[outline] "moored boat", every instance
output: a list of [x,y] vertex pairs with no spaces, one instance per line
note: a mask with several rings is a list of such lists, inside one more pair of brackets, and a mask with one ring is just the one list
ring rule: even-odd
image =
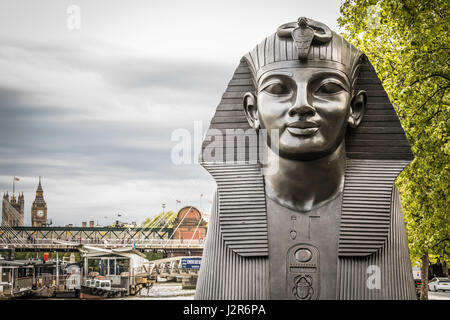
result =
[[111,280],[91,279],[87,279],[83,285],[81,285],[80,295],[80,299],[100,299],[117,297],[121,297],[126,295],[128,289],[117,287],[112,287]]

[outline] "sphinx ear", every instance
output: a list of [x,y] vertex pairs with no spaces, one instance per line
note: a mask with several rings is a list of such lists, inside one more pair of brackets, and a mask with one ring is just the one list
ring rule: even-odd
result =
[[248,121],[251,127],[257,130],[258,129],[260,128],[260,124],[258,116],[257,103],[257,99],[255,95],[252,93],[248,92],[244,95],[243,100],[243,104],[245,113]]
[[355,128],[359,125],[362,120],[363,117],[365,112],[367,100],[367,95],[366,91],[362,90],[359,90],[353,97],[350,104],[350,113],[348,121],[350,127]]

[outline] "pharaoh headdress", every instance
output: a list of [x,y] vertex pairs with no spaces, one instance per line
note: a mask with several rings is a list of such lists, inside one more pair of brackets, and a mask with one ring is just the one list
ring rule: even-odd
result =
[[[255,92],[255,82],[265,71],[281,66],[314,66],[335,68],[344,72],[352,82],[354,90],[364,89],[369,94],[364,119],[356,129],[348,128],[345,139],[347,160],[339,241],[339,257],[368,256],[376,252],[385,245],[390,230],[391,214],[391,201],[394,179],[413,158],[409,145],[394,109],[373,67],[364,54],[341,36],[333,32],[325,24],[301,17],[298,22],[282,25],[275,34],[268,37],[242,58],[217,108],[203,144],[202,155],[202,164],[216,180],[220,231],[226,246],[238,255],[245,257],[263,257],[268,255],[268,238],[264,184],[260,165],[250,162],[251,154],[258,150],[248,146],[230,146],[229,142],[235,138],[229,134],[225,135],[227,129],[251,130],[244,112],[242,99],[245,92]],[[223,153],[211,161],[204,155],[216,152],[219,145],[223,147]],[[243,135],[242,131],[234,136]],[[240,158],[245,161],[236,163]]]

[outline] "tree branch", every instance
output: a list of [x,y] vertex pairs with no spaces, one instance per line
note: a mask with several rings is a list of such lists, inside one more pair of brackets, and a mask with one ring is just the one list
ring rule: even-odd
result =
[[450,81],[450,79],[447,75],[441,74],[432,74],[430,75],[429,75],[425,77],[418,79],[412,82],[409,86],[412,86],[417,83],[430,78],[435,77],[440,77],[446,79],[448,81]]
[[430,249],[432,249],[439,245],[439,244],[443,242],[448,241],[450,240],[450,236],[445,237],[447,238],[442,239],[432,246]]
[[448,89],[450,86],[445,86],[447,87],[443,87],[438,89],[429,97],[427,99],[416,111],[414,114],[415,115],[417,115],[418,112],[433,98],[439,91]]

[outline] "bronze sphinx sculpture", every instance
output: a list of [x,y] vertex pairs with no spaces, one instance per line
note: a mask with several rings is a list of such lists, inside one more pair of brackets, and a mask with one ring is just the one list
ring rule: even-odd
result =
[[[242,59],[218,107],[203,146],[202,165],[212,174],[218,186],[213,207],[195,299],[415,299],[415,293],[399,193],[393,184],[396,177],[413,158],[410,148],[395,112],[373,68],[363,53],[322,23],[301,17],[297,22],[284,24],[273,34],[265,39]],[[265,163],[251,161],[252,147],[228,145],[236,137],[221,134],[237,130],[236,136],[242,135],[244,129],[251,132],[267,131],[267,143],[257,142],[256,151],[267,150]],[[213,148],[223,147],[223,153],[213,161],[205,155],[211,152],[210,140],[216,140]]]

